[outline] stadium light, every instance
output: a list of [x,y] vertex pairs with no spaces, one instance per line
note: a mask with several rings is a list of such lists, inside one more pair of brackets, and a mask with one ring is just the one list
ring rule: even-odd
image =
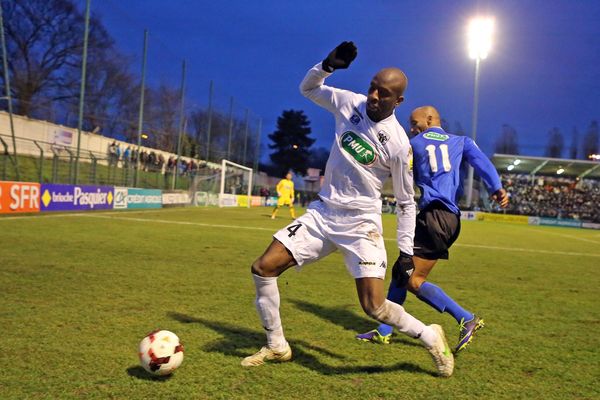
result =
[[141,134],[141,138],[144,139],[148,139],[148,135],[144,133],[145,134]]
[[559,175],[563,174],[565,170],[563,169],[565,168],[559,167],[560,168],[556,171],[557,175]]
[[[468,42],[469,57],[475,60],[474,97],[473,105],[472,128],[472,140],[476,140],[477,121],[478,109],[479,84],[480,68],[481,60],[486,59],[491,49],[492,39],[492,35],[494,31],[494,19],[491,17],[476,17],[469,23],[467,32]],[[473,167],[469,166],[466,194],[466,206],[471,208],[473,187],[473,178],[474,172]]]
[[521,162],[521,160],[520,159],[516,159],[513,164],[515,165],[513,166],[518,166]]
[[299,146],[297,144],[293,144],[293,146],[291,146],[295,149],[298,149]]
[[491,49],[492,37],[494,29],[494,19],[489,17],[476,17],[469,23],[468,34],[468,40],[469,54],[470,58],[477,60],[486,59]]
[[507,168],[508,171],[512,171],[513,170],[515,166],[511,164],[511,166],[510,164]]
[[600,154],[590,154],[588,157],[589,159],[594,160],[600,160]]

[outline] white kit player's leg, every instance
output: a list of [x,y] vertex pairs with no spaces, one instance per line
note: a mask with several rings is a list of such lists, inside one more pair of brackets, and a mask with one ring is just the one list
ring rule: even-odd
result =
[[255,304],[263,326],[266,332],[267,338],[267,344],[269,348],[276,349],[284,348],[287,343],[284,336],[279,310],[280,304],[280,297],[277,282],[277,277],[263,277],[253,274],[253,278],[256,286],[256,297]]
[[[266,267],[260,263],[275,263],[286,267],[269,268],[267,275],[273,275],[276,271],[278,275],[294,264],[299,269],[304,265],[311,263],[329,254],[335,250],[335,246],[326,239],[321,233],[320,220],[310,209],[305,214],[277,232],[274,236],[274,241],[258,263],[253,266],[253,271],[258,271]],[[280,300],[276,276],[268,277],[261,276],[254,272],[253,277],[256,289],[256,307],[267,336],[267,345],[253,355],[245,358],[242,362],[242,366],[256,366],[261,365],[268,361],[289,361],[292,356],[292,351],[284,336],[279,310]],[[276,253],[285,251],[285,258],[273,261],[274,256],[272,252]],[[270,249],[275,245],[276,250]]]
[[417,319],[407,312],[405,310],[402,306],[386,299],[382,305],[371,315],[378,321],[393,326],[399,331],[413,338],[420,339],[425,346],[429,347],[433,345],[437,336],[434,330]]
[[454,366],[454,358],[446,339],[442,327],[438,325],[431,325],[427,326],[404,310],[402,306],[386,299],[378,309],[373,312],[371,316],[380,322],[393,326],[401,332],[411,337],[420,339],[430,353],[438,371],[441,376],[448,377],[452,375]]
[[[345,218],[344,224],[336,224],[334,240],[343,253],[346,264],[349,271],[357,281],[361,303],[370,316],[382,323],[392,326],[408,336],[419,339],[431,354],[439,374],[446,377],[452,375],[454,364],[454,359],[446,340],[444,333],[439,325],[426,325],[411,315],[400,305],[385,299],[378,308],[374,309],[365,306],[365,304],[372,305],[372,301],[383,289],[382,281],[385,277],[387,258],[383,241],[380,217],[379,215],[357,215],[359,216]],[[372,279],[363,282],[362,278],[370,278]],[[364,296],[373,297],[366,301]],[[372,282],[378,282],[373,286]]]
[[253,274],[253,278],[256,286],[256,307],[267,336],[267,346],[263,347],[260,351],[242,360],[242,366],[258,366],[263,364],[267,361],[287,361],[291,359],[292,353],[291,349],[284,336],[279,310],[280,302],[280,298],[277,283],[277,277],[263,277]]

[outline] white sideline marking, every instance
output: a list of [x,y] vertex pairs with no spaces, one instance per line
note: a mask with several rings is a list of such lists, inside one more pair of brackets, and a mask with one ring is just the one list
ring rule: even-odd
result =
[[[160,220],[153,219],[121,217],[100,215],[84,214],[79,214],[82,216],[96,218],[127,220],[143,222],[153,222],[171,224],[187,225],[209,227],[222,228],[241,229],[254,230],[269,231],[274,233],[274,229],[270,228],[252,227],[231,225],[211,224],[182,221]],[[545,250],[521,248],[494,246],[456,243],[454,246],[488,249],[495,250],[512,251],[538,253],[559,255],[580,256],[600,257],[600,254],[588,253],[568,252]],[[396,239],[388,238],[383,239],[387,241],[396,241]]]
[[[532,249],[522,248],[508,247],[492,246],[486,245],[466,244],[456,243],[452,245],[454,246],[463,247],[480,248],[496,250],[503,250],[508,251],[527,252],[547,254],[564,255],[575,256],[579,256],[600,257],[600,254],[590,253],[569,252]],[[392,239],[385,239],[388,240],[394,240]]]
[[126,220],[141,222],[153,222],[157,223],[170,224],[187,225],[220,228],[242,229],[253,230],[261,230],[273,232],[275,231],[271,228],[250,227],[246,226],[227,225],[217,224],[211,224],[194,222],[153,219],[140,218],[120,217],[115,216],[84,214],[79,214],[84,217],[109,219]]
[[545,230],[539,230],[535,232],[538,233],[543,233],[562,237],[581,241],[597,244],[600,244],[600,241],[591,239],[578,237],[571,235],[554,232],[549,231]]
[[[5,217],[0,218],[0,221],[6,220],[40,218],[77,217],[81,217],[107,219],[112,219],[128,221],[170,224],[193,226],[199,226],[213,228],[223,228],[236,229],[255,230],[275,232],[274,228],[251,227],[245,226],[213,224],[195,222],[155,219],[124,217],[116,216],[125,212],[122,211],[118,212],[110,212],[99,214],[79,213],[38,216],[40,215]],[[487,249],[494,250],[511,251],[559,255],[593,257],[600,257],[600,254],[592,253],[569,252],[522,248],[470,244],[455,243],[454,246]],[[141,211],[127,211],[127,214],[136,213],[146,213],[152,211],[146,210]],[[390,238],[383,238],[387,241],[396,241],[396,239]]]

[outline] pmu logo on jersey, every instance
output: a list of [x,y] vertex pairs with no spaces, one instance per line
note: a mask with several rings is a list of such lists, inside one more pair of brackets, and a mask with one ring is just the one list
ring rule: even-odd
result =
[[367,166],[373,164],[376,160],[378,155],[370,144],[361,138],[355,133],[351,131],[346,131],[341,138],[341,145],[344,150],[360,163]]
[[424,138],[432,140],[440,141],[444,141],[448,140],[449,136],[447,135],[441,134],[434,132],[426,132],[423,136]]

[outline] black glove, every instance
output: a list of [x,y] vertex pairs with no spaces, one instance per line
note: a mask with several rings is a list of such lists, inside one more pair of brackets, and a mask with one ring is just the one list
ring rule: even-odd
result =
[[400,288],[406,287],[408,283],[410,277],[414,271],[414,264],[412,255],[400,253],[400,254],[393,266],[392,272],[392,276],[396,282],[396,286]]
[[348,68],[351,62],[356,58],[357,54],[357,48],[353,42],[344,41],[333,50],[329,54],[322,62],[322,68],[327,72],[332,72],[336,69],[344,69]]

